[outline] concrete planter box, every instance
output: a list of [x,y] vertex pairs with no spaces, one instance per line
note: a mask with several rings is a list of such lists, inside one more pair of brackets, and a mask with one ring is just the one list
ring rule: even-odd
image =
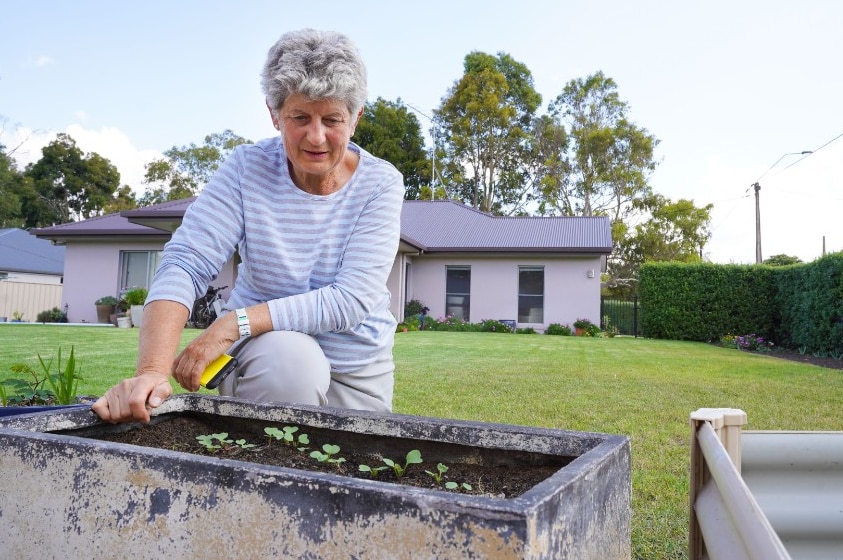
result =
[[336,431],[340,446],[367,445],[387,455],[409,443],[428,457],[452,463],[469,460],[516,464],[522,461],[564,464],[551,476],[514,499],[474,496],[389,483],[94,440],[88,437],[133,426],[103,424],[89,411],[71,410],[0,419],[0,470],[3,474],[3,490],[0,494],[0,537],[5,555],[16,558],[71,557],[79,553],[96,559],[119,553],[130,558],[217,558],[444,559],[451,558],[606,559],[630,558],[630,445],[627,437],[610,435],[299,406],[269,405],[219,397],[180,395],[167,401],[152,420],[159,423],[178,415],[212,415],[242,425],[252,422],[260,432],[268,421],[299,425],[306,429]]

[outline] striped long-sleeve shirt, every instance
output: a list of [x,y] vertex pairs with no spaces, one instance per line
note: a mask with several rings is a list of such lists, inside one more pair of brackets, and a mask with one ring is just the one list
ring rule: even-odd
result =
[[285,152],[280,137],[237,147],[186,212],[182,223],[167,244],[147,300],[167,299],[191,306],[237,249],[241,259],[226,308],[232,309],[268,301],[274,329],[298,331],[314,335],[337,373],[357,370],[392,348],[396,322],[389,310],[390,295],[386,283],[396,255],[400,233],[400,214],[404,191],[402,175],[391,165],[350,143],[349,148],[360,154],[358,167],[349,182],[340,190],[327,196],[312,195],[297,188],[290,179]]

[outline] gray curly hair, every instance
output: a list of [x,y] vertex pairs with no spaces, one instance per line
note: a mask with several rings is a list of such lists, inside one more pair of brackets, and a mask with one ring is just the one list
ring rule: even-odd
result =
[[346,103],[351,115],[356,115],[364,106],[367,94],[366,85],[367,75],[364,63],[356,47],[348,37],[337,32],[305,29],[284,34],[269,50],[262,74],[262,88],[268,104],[275,116],[289,95],[298,93],[311,100],[335,99]]

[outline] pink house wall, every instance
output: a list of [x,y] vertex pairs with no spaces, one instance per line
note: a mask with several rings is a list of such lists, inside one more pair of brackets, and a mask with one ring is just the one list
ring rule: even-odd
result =
[[[65,258],[63,300],[62,305],[68,304],[68,323],[97,323],[95,301],[101,297],[111,295],[118,298],[121,256],[121,251],[154,251],[163,249],[164,241],[131,241],[122,239],[114,242],[104,242],[100,240],[94,242],[76,241],[67,244]],[[234,273],[232,263],[228,262],[213,285],[233,287]],[[228,289],[222,295],[227,296]]]
[[[445,317],[446,266],[471,266],[471,295],[470,322],[477,322],[487,319],[518,320],[518,278],[519,266],[543,266],[545,271],[544,317],[542,322],[519,323],[520,326],[542,329],[551,323],[572,324],[578,317],[587,318],[599,325],[601,256],[591,256],[530,258],[523,256],[479,258],[459,257],[435,257],[413,258],[411,262],[412,276],[406,300],[418,299],[430,308],[429,315],[436,318]],[[593,276],[589,277],[589,271],[593,271]]]

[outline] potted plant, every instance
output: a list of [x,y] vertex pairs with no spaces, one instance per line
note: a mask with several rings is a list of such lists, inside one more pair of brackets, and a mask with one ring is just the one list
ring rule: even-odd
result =
[[576,336],[582,336],[586,329],[593,324],[587,319],[583,318],[579,318],[574,321],[573,325],[575,329]]
[[136,327],[140,327],[142,323],[143,313],[143,306],[149,291],[143,287],[135,287],[126,291],[123,298],[129,307],[132,320],[132,324]]
[[10,322],[22,322],[23,317],[23,313],[17,310],[14,310],[12,316],[12,321]]
[[[144,557],[363,558],[370,560],[400,558],[480,558],[525,559],[578,558],[627,559],[631,556],[630,519],[630,442],[624,436],[275,403],[263,403],[199,394],[180,394],[172,397],[155,410],[149,425],[110,425],[87,411],[54,412],[0,420],[0,472],[4,473],[4,490],[0,495],[0,537],[6,554],[16,558],[34,549],[47,558],[68,550],[85,550],[97,557],[115,549]],[[430,470],[429,477],[446,476],[461,462],[514,470],[516,476],[534,466],[548,466],[548,474],[517,496],[469,494],[460,483],[455,490],[423,488],[382,480],[388,473],[370,476],[388,457],[398,459],[391,468]],[[132,431],[160,444],[160,429],[183,418],[207,422],[216,433],[203,432],[210,455],[108,440]],[[331,466],[326,470],[280,467],[252,462],[249,455],[260,445],[285,445],[280,441],[267,443],[268,427],[279,437],[296,441],[303,458]],[[360,450],[381,458],[370,461],[369,477],[358,478],[336,473],[344,457]],[[459,481],[482,487],[484,480]],[[249,519],[249,523],[231,523],[232,519]],[[247,434],[229,439],[227,432]]]
[[96,300],[95,304],[97,312],[97,323],[112,323],[113,321],[111,317],[115,312],[116,307],[119,301],[115,296],[105,296]]

